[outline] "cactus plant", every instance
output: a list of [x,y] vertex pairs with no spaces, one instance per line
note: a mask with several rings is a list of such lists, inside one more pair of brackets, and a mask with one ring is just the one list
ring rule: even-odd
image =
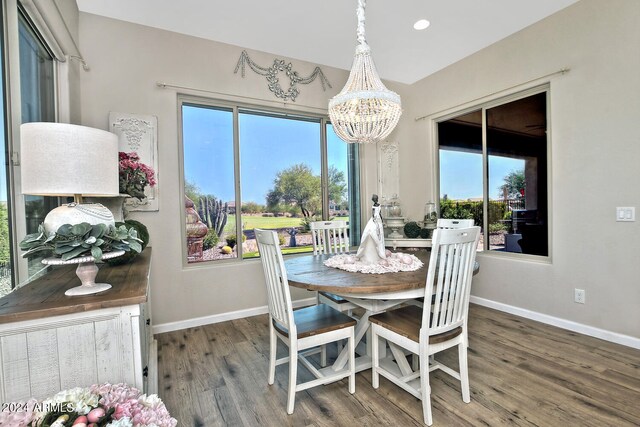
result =
[[213,196],[204,196],[200,198],[198,206],[198,212],[202,221],[206,224],[209,229],[214,229],[219,238],[221,237],[227,222],[229,208],[227,202],[224,203]]

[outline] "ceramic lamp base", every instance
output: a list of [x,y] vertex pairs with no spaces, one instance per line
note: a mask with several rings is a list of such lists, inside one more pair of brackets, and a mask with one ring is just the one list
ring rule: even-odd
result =
[[74,296],[89,295],[105,291],[113,287],[109,284],[105,283],[95,283],[92,285],[82,285],[74,288],[68,289],[65,293],[66,296]]
[[[68,260],[62,260],[59,258],[47,258],[41,261],[46,265],[63,265],[78,264],[76,270],[76,274],[83,285],[66,290],[64,295],[73,296],[89,295],[105,291],[113,287],[109,284],[105,283],[94,283],[99,270],[92,255]],[[117,257],[123,255],[125,252],[121,250],[111,252],[103,253],[102,259],[105,260]]]
[[115,225],[114,217],[110,210],[98,203],[85,203],[81,204],[75,203],[70,203],[58,207],[49,212],[45,218],[43,224],[46,231],[49,234],[56,232],[62,224],[78,224],[84,222],[88,223],[92,225],[103,223],[109,225]]
[[76,274],[81,281],[83,285],[69,289],[65,293],[65,295],[70,296],[86,295],[93,294],[107,290],[111,288],[111,284],[101,283],[94,283],[98,272],[98,268],[94,261],[84,262],[79,264],[76,270]]

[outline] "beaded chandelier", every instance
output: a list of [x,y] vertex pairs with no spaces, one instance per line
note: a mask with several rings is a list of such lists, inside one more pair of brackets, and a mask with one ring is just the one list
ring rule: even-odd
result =
[[353,63],[348,80],[341,92],[329,101],[329,114],[335,133],[344,141],[350,143],[375,143],[387,137],[396,126],[402,113],[400,96],[396,93],[387,89],[379,77],[370,53],[370,48],[365,39],[365,6],[366,0],[358,0],[357,13],[358,24],[357,29],[357,44]]

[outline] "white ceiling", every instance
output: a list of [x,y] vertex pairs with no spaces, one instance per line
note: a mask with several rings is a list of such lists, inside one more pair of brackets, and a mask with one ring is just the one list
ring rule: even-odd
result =
[[[86,12],[280,55],[344,69],[350,69],[355,47],[356,0],[223,0],[111,0],[107,1],[77,0],[80,11]],[[366,9],[366,35],[377,67],[382,78],[409,84],[421,79],[578,1],[574,0],[369,0]],[[413,23],[423,17],[432,23],[428,29],[419,32],[413,29]]]

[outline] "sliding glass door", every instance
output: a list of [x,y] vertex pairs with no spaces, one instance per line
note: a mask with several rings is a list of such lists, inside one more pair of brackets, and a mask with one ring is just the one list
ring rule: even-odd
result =
[[5,104],[5,95],[6,91],[5,84],[5,65],[4,60],[5,56],[4,41],[4,19],[0,19],[0,139],[1,143],[0,156],[0,297],[10,292],[14,285],[14,271],[13,267],[11,215],[11,198],[9,173],[10,163],[9,144],[7,128],[7,120]]
[[[27,18],[23,13],[19,13],[18,27],[19,43],[20,73],[21,123],[36,122],[54,122],[56,118],[55,101],[55,77],[53,56]],[[58,198],[38,196],[24,195],[25,208],[26,234],[35,233],[49,211],[58,206]],[[31,257],[28,262],[29,268],[28,277],[32,276],[43,269],[40,257]]]

